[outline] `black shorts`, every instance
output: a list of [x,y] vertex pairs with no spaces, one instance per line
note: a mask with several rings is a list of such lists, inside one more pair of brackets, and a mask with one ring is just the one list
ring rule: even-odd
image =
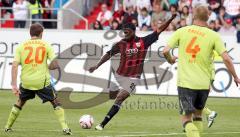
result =
[[205,90],[201,90],[191,89],[186,88],[178,87],[178,91],[180,114],[183,115],[187,115],[193,113],[197,110],[202,110],[205,106],[209,93],[209,89]]
[[56,99],[57,95],[56,97],[56,92],[54,88],[50,85],[42,89],[38,90],[34,90],[24,89],[21,85],[20,88],[20,92],[21,92],[19,96],[20,100],[25,101],[32,99],[36,98],[35,97],[36,94],[43,102],[44,103],[48,101],[52,101]]

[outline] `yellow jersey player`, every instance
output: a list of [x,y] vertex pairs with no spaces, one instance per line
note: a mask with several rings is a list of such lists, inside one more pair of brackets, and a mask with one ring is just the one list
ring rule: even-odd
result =
[[168,62],[171,64],[175,63],[177,58],[170,55],[169,51],[173,48],[178,47],[178,75],[177,81],[179,102],[180,108],[181,120],[186,132],[187,137],[200,137],[200,133],[203,131],[202,118],[202,110],[204,109],[208,96],[210,88],[210,85],[213,80],[214,76],[213,69],[213,51],[215,50],[223,59],[223,61],[229,71],[234,78],[235,83],[238,85],[240,81],[236,73],[232,62],[229,56],[219,35],[215,32],[207,28],[208,12],[208,8],[204,6],[197,6],[193,12],[193,25],[184,27],[177,30],[170,39],[167,46],[164,48],[163,53]]
[[[54,88],[51,86],[50,79],[50,75],[49,70],[53,70],[59,68],[58,63],[55,57],[56,57],[53,48],[46,42],[42,40],[42,36],[44,28],[39,24],[33,24],[30,28],[31,39],[23,43],[17,47],[12,67],[12,80],[11,84],[13,93],[19,97],[16,103],[12,108],[7,123],[5,127],[5,132],[12,131],[12,127],[15,121],[19,115],[21,110],[26,102],[30,99],[34,99],[36,95],[41,98],[44,103],[49,101],[52,105],[55,113],[63,129],[63,133],[67,135],[71,135],[71,131],[66,123],[64,114],[64,110],[61,106],[59,101],[57,99]],[[21,80],[20,88],[17,87],[17,82],[18,66],[21,65]],[[51,61],[50,65],[47,64],[47,60]]]

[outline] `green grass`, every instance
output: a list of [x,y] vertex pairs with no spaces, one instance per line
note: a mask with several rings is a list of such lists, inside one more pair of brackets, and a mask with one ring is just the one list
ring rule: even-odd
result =
[[[158,96],[148,95],[134,95],[128,99],[121,110],[106,127],[104,131],[96,131],[93,129],[81,129],[78,123],[79,117],[84,114],[89,114],[93,116],[95,121],[94,126],[101,121],[114,101],[109,101],[94,107],[87,109],[66,109],[67,119],[75,137],[100,136],[117,136],[130,135],[150,137],[153,136],[167,137],[172,133],[178,133],[175,135],[171,135],[171,137],[186,137],[182,132],[182,127],[179,118],[178,112],[177,97]],[[14,132],[8,133],[0,132],[0,137],[63,137],[60,126],[54,115],[52,107],[49,103],[42,104],[40,99],[37,98],[28,102],[22,111],[19,117],[13,126]],[[215,123],[211,129],[207,129],[206,125],[208,124],[204,121],[205,129],[203,137],[240,137],[240,103],[239,99],[213,98],[209,98],[208,103],[209,108],[213,109],[219,113]],[[15,102],[17,98],[10,92],[0,91],[0,127],[3,129],[12,106]],[[96,95],[95,93],[74,93],[71,97],[72,100],[77,101],[86,99]],[[158,104],[162,101],[161,105]],[[167,134],[165,135],[160,135],[161,134]]]

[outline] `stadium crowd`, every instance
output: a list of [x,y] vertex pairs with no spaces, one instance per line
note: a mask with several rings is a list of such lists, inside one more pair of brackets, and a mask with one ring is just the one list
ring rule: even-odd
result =
[[[25,28],[27,19],[29,19],[29,15],[31,15],[31,18],[34,19],[57,19],[57,10],[52,10],[42,9],[45,8],[58,8],[62,5],[68,1],[69,0],[0,0],[0,7],[8,8],[10,9],[2,9],[1,12],[1,18],[10,18],[10,15],[13,14],[13,18],[15,19],[14,23],[14,27],[17,28]],[[46,21],[42,22],[37,20],[33,20],[32,23],[37,22],[38,22],[44,25],[45,28],[55,28],[57,27],[57,23],[55,22]],[[29,10],[31,14],[27,14],[29,13]]]
[[195,7],[200,4],[208,5],[210,12],[205,14],[209,14],[209,21],[208,19],[209,28],[217,32],[226,33],[233,33],[237,31],[238,42],[240,42],[240,0],[115,0],[111,10],[108,8],[107,4],[102,4],[100,13],[99,13],[95,23],[93,25],[93,29],[99,30],[104,29],[108,29],[117,30],[121,29],[122,24],[129,22],[131,22],[136,25],[137,29],[143,31],[154,30],[165,21],[170,18],[172,14],[176,13],[177,15],[176,19],[173,21],[167,29],[167,31],[173,31],[184,26],[192,24],[192,12]]
[[[193,9],[196,5],[201,4],[208,5],[210,13],[205,13],[210,15],[208,22],[210,28],[215,31],[223,33],[230,33],[237,32],[238,42],[240,42],[240,0],[113,0],[113,4],[111,5],[108,0],[104,0],[105,4],[101,4],[101,10],[92,26],[92,29],[100,30],[105,29],[119,30],[124,23],[131,22],[136,25],[137,29],[143,31],[154,30],[165,21],[170,18],[172,14],[176,13],[177,15],[176,19],[171,23],[167,29],[167,31],[173,31],[179,28],[183,27],[192,23],[192,13]],[[63,4],[67,2],[67,0],[4,0],[0,0],[0,7],[10,7],[14,8],[13,10],[9,9],[1,10],[1,18],[13,14],[15,19],[14,26],[16,28],[24,28],[29,15],[28,10],[31,12],[32,19],[57,19],[57,10],[42,10],[41,8],[59,8]],[[57,22],[47,22],[49,21],[42,22],[38,21],[43,24],[45,28],[57,28]],[[39,11],[33,8],[40,8]]]

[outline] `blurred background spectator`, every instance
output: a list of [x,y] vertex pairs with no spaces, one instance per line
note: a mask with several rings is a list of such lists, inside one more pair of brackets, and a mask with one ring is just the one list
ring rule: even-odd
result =
[[208,0],[208,3],[211,10],[217,14],[218,14],[221,6],[221,0]]
[[143,10],[142,8],[140,14],[138,14],[138,25],[140,29],[141,30],[145,31],[149,30],[151,23],[151,17],[148,12],[147,8],[144,7]]
[[130,22],[134,19],[136,19],[137,21],[138,15],[136,11],[136,9],[135,11],[133,6],[130,6],[126,8],[127,11],[125,13],[123,19],[123,24],[129,23]]
[[121,28],[121,27],[118,21],[117,20],[113,20],[111,23],[111,28],[109,29],[114,30],[120,30]]
[[[51,15],[52,11],[50,10],[48,10],[44,9],[43,12],[43,19],[51,19],[52,17],[52,13]],[[41,3],[43,8],[51,8],[51,0],[42,0]],[[53,22],[48,21],[44,21],[43,24],[44,28],[53,28],[52,23]]]
[[[11,8],[14,1],[15,0],[2,0],[1,4],[2,2],[2,7]],[[5,14],[10,13],[11,15],[12,11],[11,9],[4,9],[4,12]]]
[[101,10],[98,15],[97,17],[97,21],[99,21],[104,28],[105,26],[105,28],[109,26],[110,24],[110,19],[112,18],[112,14],[110,10],[108,10],[107,4],[104,3],[103,5],[102,3]]
[[236,17],[240,14],[240,1],[238,0],[224,0],[223,6],[224,6],[226,10],[227,16],[233,20],[237,18]]
[[23,0],[16,0],[13,4],[13,10],[14,20],[15,18],[14,23],[14,28],[25,28],[26,22],[26,21],[28,18],[28,5],[27,1]]
[[187,25],[191,25],[192,23],[192,13],[190,13],[190,10],[188,6],[184,6],[180,15],[181,20],[182,19],[185,19]]
[[138,28],[138,23],[137,19],[132,19],[131,23],[135,25],[136,26],[136,30],[140,30],[139,26]]
[[233,23],[231,19],[229,18],[224,20],[223,17],[220,17],[220,19],[223,25],[222,26],[219,31],[219,32],[224,33],[230,33],[228,34],[233,33],[237,30],[236,29],[232,24]]
[[156,30],[157,29],[157,25],[159,20],[164,21],[167,19],[167,12],[163,10],[163,8],[164,7],[160,6],[160,4],[157,4],[153,6],[153,10],[151,18],[151,26],[152,30]]
[[238,15],[236,21],[237,19],[236,23],[237,35],[237,42],[240,43],[240,15]]
[[103,30],[103,28],[101,24],[101,22],[96,20],[93,25],[93,29],[96,30]]
[[[41,6],[40,0],[29,0],[30,6],[29,6],[32,19],[42,19],[43,10],[42,9],[42,4]],[[36,23],[37,22],[41,24],[42,24],[42,21],[39,21],[33,20],[32,23]]]
[[180,21],[180,14],[177,9],[177,5],[170,5],[170,11],[168,13],[167,18],[170,18],[173,14],[177,14],[176,18],[172,21],[172,25],[176,26],[174,27],[180,26],[178,25]]
[[123,5],[121,4],[118,5],[118,9],[116,12],[115,10],[112,16],[112,20],[117,20],[119,24],[122,24],[123,18],[125,13],[123,9]]
[[192,8],[194,8],[198,5],[207,5],[207,0],[192,0]]
[[138,14],[140,14],[141,10],[141,9],[145,8],[148,10],[146,11],[151,11],[152,10],[151,5],[151,4],[150,0],[137,0],[136,2],[136,6]]
[[208,22],[209,25],[210,21],[215,21],[217,18],[217,14],[215,12],[214,13],[210,7],[209,8],[209,18],[207,22]]
[[136,0],[123,0],[123,7],[124,11],[127,11],[127,8],[131,6],[133,6],[133,9],[136,10]]
[[[181,12],[182,12],[183,7],[187,6],[188,7],[192,6],[189,4],[191,4],[189,0],[179,0],[178,5],[178,11]],[[171,5],[175,7],[173,8],[177,8],[177,6],[176,5]],[[171,10],[171,9],[170,8],[170,10]]]

